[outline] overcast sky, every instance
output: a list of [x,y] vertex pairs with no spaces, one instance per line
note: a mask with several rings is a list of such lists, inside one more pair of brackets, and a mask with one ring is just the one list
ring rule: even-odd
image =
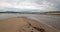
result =
[[46,11],[51,10],[51,11],[54,10],[54,11],[59,10],[60,12],[60,0],[0,0],[0,9],[7,8],[14,8],[27,9],[38,9]]

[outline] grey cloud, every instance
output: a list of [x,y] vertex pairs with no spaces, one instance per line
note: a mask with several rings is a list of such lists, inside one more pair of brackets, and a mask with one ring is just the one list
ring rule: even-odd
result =
[[[0,2],[7,2],[7,3],[13,4],[13,5],[16,4],[17,5],[19,3],[24,1],[28,1],[32,3],[36,3],[36,4],[41,5],[43,4],[42,1],[47,1],[47,3],[50,2],[51,4],[54,4],[54,6],[51,7],[54,7],[54,9],[56,9],[56,10],[60,10],[60,0],[0,0]],[[51,5],[50,6],[51,6]]]

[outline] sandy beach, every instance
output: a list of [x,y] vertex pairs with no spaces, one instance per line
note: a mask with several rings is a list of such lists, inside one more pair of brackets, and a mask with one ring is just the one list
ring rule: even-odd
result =
[[0,32],[58,32],[56,30],[51,27],[48,26],[44,24],[39,22],[36,20],[30,19],[26,17],[16,17],[12,18],[4,19],[0,20]]

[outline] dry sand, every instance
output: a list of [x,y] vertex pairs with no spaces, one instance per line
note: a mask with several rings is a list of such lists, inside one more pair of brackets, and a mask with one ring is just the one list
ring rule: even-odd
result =
[[0,20],[0,32],[58,32],[56,30],[44,24],[38,22],[38,21],[26,18],[27,17],[15,17],[13,18],[12,18]]

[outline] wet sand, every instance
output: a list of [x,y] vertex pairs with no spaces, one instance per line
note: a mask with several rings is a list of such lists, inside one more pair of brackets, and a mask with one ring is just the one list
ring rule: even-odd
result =
[[35,20],[29,19],[26,17],[16,17],[12,18],[4,19],[0,20],[0,32],[58,32],[53,28],[48,26]]

